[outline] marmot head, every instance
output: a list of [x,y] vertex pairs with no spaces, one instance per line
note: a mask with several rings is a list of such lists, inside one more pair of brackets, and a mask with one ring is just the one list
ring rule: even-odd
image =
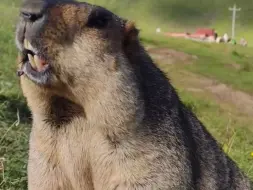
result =
[[125,51],[126,46],[133,41],[137,41],[138,32],[133,23],[120,18],[104,8],[86,3],[82,3],[71,0],[25,0],[20,11],[20,17],[16,32],[16,43],[20,53],[19,75],[28,79],[38,86],[51,89],[59,87],[60,88],[76,87],[81,86],[85,89],[87,82],[91,86],[109,80],[111,76],[115,76],[126,71],[121,70],[129,64]]

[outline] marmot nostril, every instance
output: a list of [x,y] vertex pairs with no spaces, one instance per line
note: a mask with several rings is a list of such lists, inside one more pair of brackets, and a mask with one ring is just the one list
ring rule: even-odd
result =
[[22,17],[27,21],[34,22],[42,17],[42,15],[41,14],[37,14],[26,12],[21,12]]

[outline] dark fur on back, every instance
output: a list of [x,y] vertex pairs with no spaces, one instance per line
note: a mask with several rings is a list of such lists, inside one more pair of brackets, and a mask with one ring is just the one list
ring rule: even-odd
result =
[[190,185],[187,189],[201,190],[218,189],[216,190],[252,189],[252,182],[248,180],[244,173],[238,168],[236,163],[229,158],[223,151],[218,143],[197,118],[181,101],[176,91],[170,83],[164,73],[155,65],[150,57],[142,46],[138,41],[136,41],[126,47],[126,53],[131,63],[138,63],[133,65],[138,81],[139,86],[145,106],[145,114],[144,121],[147,128],[141,129],[147,134],[156,137],[156,141],[160,143],[164,143],[169,149],[176,144],[171,144],[171,139],[177,139],[176,150],[177,148],[178,153],[187,156],[189,165],[185,167],[190,169],[191,177],[189,180]]

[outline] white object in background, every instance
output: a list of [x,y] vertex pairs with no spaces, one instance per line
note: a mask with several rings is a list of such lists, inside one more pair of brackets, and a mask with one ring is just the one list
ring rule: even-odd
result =
[[225,43],[227,43],[229,39],[229,37],[227,33],[225,33],[223,37]]
[[216,43],[220,43],[221,41],[221,37],[217,37],[216,39]]
[[156,33],[160,33],[161,31],[160,27],[159,29],[158,27],[156,30]]

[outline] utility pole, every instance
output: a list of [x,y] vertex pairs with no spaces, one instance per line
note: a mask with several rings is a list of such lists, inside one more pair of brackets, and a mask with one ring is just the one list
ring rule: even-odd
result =
[[237,11],[241,11],[241,8],[237,8],[236,5],[235,3],[232,9],[230,6],[229,11],[230,11],[234,12],[232,14],[232,39],[236,38],[235,37],[235,27],[236,13]]

